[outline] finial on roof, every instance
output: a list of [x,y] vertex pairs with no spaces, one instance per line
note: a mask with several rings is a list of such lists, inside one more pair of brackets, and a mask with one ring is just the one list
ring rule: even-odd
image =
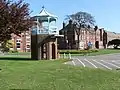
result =
[[57,16],[51,14],[46,11],[44,6],[42,6],[42,10],[41,10],[39,15],[37,16],[46,16],[53,17],[57,18]]
[[46,7],[42,6],[42,10],[43,9]]

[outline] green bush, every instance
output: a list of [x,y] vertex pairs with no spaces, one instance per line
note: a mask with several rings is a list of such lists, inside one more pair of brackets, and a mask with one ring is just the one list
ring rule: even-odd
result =
[[70,54],[68,53],[73,54],[82,54],[91,53],[98,52],[98,50],[59,50],[60,55],[61,54],[65,54],[63,53]]

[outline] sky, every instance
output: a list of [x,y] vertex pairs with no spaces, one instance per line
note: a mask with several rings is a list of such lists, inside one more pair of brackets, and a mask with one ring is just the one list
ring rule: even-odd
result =
[[105,28],[105,30],[114,32],[119,33],[120,33],[120,0],[23,0],[31,5],[29,7],[31,11],[34,11],[31,14],[31,16],[38,14],[41,11],[42,7],[43,6],[44,6],[48,12],[58,16],[58,18],[57,25],[60,30],[62,28],[62,24],[67,14],[68,15],[73,14],[77,12],[82,11],[90,13],[95,18],[96,22],[95,24],[99,26],[99,28]]

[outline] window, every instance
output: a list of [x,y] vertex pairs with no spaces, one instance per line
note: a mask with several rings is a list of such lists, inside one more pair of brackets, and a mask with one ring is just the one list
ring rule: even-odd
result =
[[30,41],[30,38],[27,38],[26,41]]
[[27,48],[30,48],[30,45],[27,45]]
[[103,37],[102,36],[102,29],[100,29],[100,40],[101,42]]
[[17,39],[16,42],[21,42],[21,40],[19,39]]
[[30,34],[28,33],[26,33],[26,36],[30,36]]
[[20,48],[20,43],[16,43],[17,48]]

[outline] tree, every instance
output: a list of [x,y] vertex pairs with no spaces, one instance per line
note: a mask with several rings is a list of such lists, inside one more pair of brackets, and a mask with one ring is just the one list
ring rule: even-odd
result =
[[2,43],[1,47],[0,47],[2,52],[9,52],[10,51],[10,47],[11,49],[13,45],[12,44],[12,40],[8,40],[8,41]]
[[67,20],[72,20],[72,21],[74,25],[74,30],[76,31],[77,37],[78,43],[77,41],[78,45],[77,43],[77,49],[79,49],[80,40],[80,36],[82,31],[82,28],[86,28],[84,29],[87,30],[91,27],[89,26],[94,26],[95,21],[94,17],[90,14],[86,12],[78,12],[76,13],[71,15],[67,15],[67,19],[66,17]]
[[113,40],[108,42],[108,46],[113,45],[115,46],[113,46],[116,50],[118,47],[119,45],[120,47],[120,39],[115,39]]
[[14,34],[19,36],[19,34],[20,34],[24,31],[30,30],[29,29],[32,25],[32,19],[31,21],[29,14],[30,16],[29,7],[28,9],[29,4],[22,1],[23,0],[16,1],[18,2],[13,2],[9,0],[0,0],[0,43],[5,43],[9,40],[11,39],[11,34],[14,33]]

